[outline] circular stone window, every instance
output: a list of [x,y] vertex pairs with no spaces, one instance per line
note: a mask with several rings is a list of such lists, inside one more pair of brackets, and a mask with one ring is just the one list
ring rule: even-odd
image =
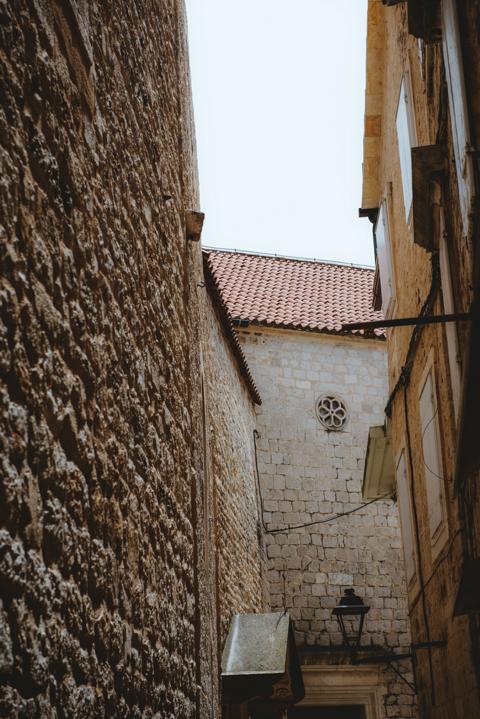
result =
[[340,399],[333,395],[325,395],[318,400],[316,404],[316,411],[317,417],[321,424],[329,431],[339,431],[343,429],[347,421],[348,416],[345,403]]

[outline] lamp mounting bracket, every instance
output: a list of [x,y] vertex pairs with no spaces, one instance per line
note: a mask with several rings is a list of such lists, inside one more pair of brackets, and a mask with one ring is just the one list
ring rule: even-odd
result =
[[[416,671],[417,661],[416,654],[419,649],[426,649],[441,648],[446,646],[446,641],[437,640],[434,641],[411,643],[409,652],[399,653],[390,652],[366,657],[358,657],[355,651],[352,652],[351,661],[353,665],[366,664],[379,664],[383,663],[388,665],[410,688],[415,693],[417,693],[417,680]],[[412,659],[413,677],[413,683],[410,682],[397,668],[393,663],[408,659]]]

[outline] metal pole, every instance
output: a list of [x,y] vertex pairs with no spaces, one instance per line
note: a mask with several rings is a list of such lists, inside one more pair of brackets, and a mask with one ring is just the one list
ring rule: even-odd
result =
[[403,326],[422,325],[464,321],[472,318],[471,313],[460,313],[458,314],[447,314],[431,316],[424,316],[383,320],[350,323],[342,324],[342,330],[370,329],[385,328]]

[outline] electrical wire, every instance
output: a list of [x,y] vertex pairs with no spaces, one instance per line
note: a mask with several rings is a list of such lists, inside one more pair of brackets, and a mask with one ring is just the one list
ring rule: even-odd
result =
[[430,473],[444,483],[445,478],[439,475],[430,468],[425,459],[425,456],[423,440],[427,430],[430,425],[434,420],[438,413],[438,405],[437,405],[434,413],[430,420],[428,421],[423,430],[421,438],[422,442],[422,457],[423,463],[426,468]]
[[287,533],[294,530],[308,527],[329,522],[342,517],[347,516],[360,510],[368,506],[374,502],[391,497],[391,495],[387,493],[344,512],[334,514],[320,520],[315,520],[305,523],[294,525],[288,525],[283,528],[276,528],[270,529],[266,527],[264,519],[264,505],[261,487],[258,464],[257,447],[256,440],[260,435],[258,431],[254,428],[253,433],[256,477],[260,503],[261,522],[264,533],[268,534]]
[[[413,359],[422,334],[424,330],[428,325],[416,325],[413,330],[410,339],[407,351],[405,362],[395,385],[388,399],[385,409],[385,413],[387,417],[391,417],[393,402],[399,390],[408,384],[413,365]],[[432,314],[433,307],[438,289],[440,285],[440,273],[438,253],[434,252],[431,257],[432,271],[432,278],[430,288],[427,296],[420,310],[419,317],[422,317],[428,314]]]
[[255,428],[253,431],[254,453],[255,463],[256,479],[258,492],[259,496],[260,506],[260,520],[264,534],[268,532],[268,530],[264,521],[264,506],[260,480],[258,464],[257,447],[256,439],[260,436],[258,431]]
[[389,494],[385,494],[362,504],[350,510],[332,515],[326,518],[296,525],[288,525],[284,528],[267,529],[266,532],[270,534],[285,533],[295,530],[329,522],[342,517],[347,516],[358,511],[363,508],[368,506],[374,502],[379,501],[388,497],[392,498]]

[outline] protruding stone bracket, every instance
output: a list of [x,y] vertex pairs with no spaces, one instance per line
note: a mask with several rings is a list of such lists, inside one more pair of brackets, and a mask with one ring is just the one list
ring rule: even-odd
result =
[[204,213],[196,211],[190,210],[185,212],[186,235],[187,239],[194,242],[198,242],[200,240],[205,216]]
[[428,251],[432,251],[435,245],[434,227],[432,212],[431,183],[436,179],[441,179],[446,174],[448,167],[445,148],[439,145],[431,145],[412,148],[411,154],[412,164],[413,210],[414,242]]

